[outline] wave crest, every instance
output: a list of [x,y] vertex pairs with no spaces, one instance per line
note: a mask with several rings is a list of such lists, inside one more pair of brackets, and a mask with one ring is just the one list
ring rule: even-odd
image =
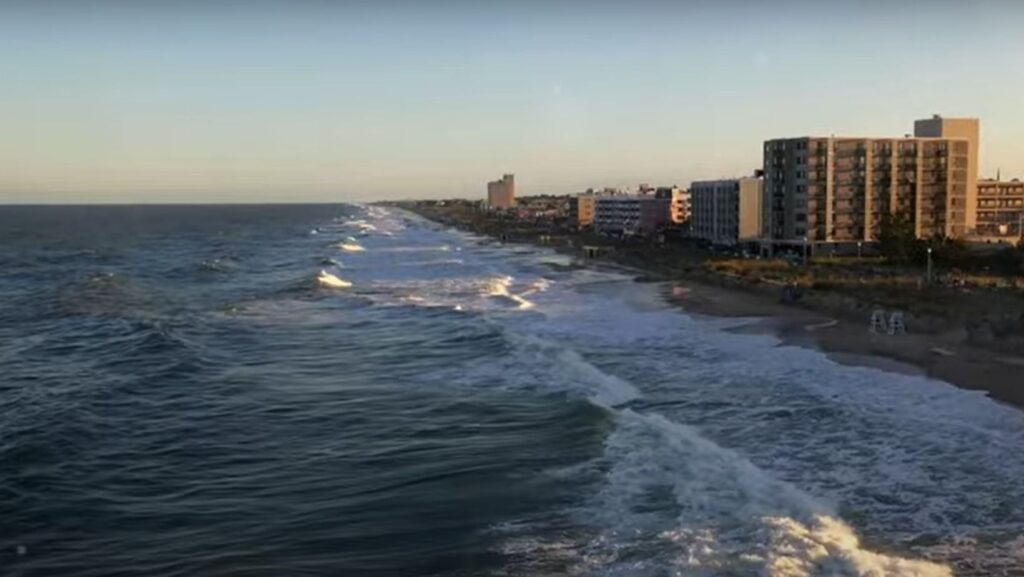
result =
[[318,284],[321,286],[332,288],[348,288],[352,286],[352,283],[327,272],[325,270],[321,270],[316,279]]

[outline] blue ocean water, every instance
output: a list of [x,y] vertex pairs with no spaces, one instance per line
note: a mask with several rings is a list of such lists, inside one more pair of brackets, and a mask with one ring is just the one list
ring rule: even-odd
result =
[[838,365],[816,351],[780,345],[773,337],[731,332],[741,320],[694,319],[666,305],[657,285],[637,283],[621,271],[578,267],[563,256],[527,246],[506,246],[437,225],[396,209],[356,205],[195,207],[0,207],[0,574],[21,576],[480,575],[1020,575],[1024,561],[1024,414],[976,393],[920,377]]

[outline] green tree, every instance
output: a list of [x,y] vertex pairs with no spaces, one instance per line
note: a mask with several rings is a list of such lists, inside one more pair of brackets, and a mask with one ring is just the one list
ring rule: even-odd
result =
[[944,266],[962,268],[968,267],[978,259],[973,259],[966,244],[963,240],[948,237],[936,236],[931,239],[927,244],[933,251],[933,257],[936,262]]
[[924,243],[915,237],[914,223],[908,215],[902,212],[886,213],[882,215],[878,240],[880,253],[888,259],[897,262],[912,262],[917,260],[924,249]]

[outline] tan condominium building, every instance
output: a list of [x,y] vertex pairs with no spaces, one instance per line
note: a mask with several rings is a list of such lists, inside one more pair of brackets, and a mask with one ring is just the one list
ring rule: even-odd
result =
[[952,138],[968,140],[969,148],[967,172],[967,209],[966,213],[968,234],[972,234],[976,226],[977,214],[977,196],[978,168],[980,152],[980,121],[976,118],[948,118],[933,114],[932,118],[914,121],[914,137],[943,138]]
[[984,239],[1024,239],[1024,182],[1015,179],[1011,181],[985,180],[978,181],[977,222],[976,231],[977,237]]
[[595,195],[591,194],[580,194],[569,199],[569,217],[570,223],[578,228],[586,228],[594,225],[595,209]]
[[971,187],[970,166],[976,165],[977,148],[970,138],[937,137],[871,138],[829,136],[769,140],[764,144],[764,165],[763,230],[765,238],[772,241],[806,241],[814,243],[843,243],[878,240],[884,214],[902,213],[910,219],[919,238],[938,236],[966,237],[974,227],[975,199],[968,196]]
[[690,235],[716,244],[731,245],[739,242],[758,239],[761,235],[762,214],[762,179],[753,177],[692,182],[690,189]]
[[510,174],[506,174],[499,180],[488,182],[487,187],[487,199],[489,208],[512,208],[516,206],[515,197],[515,184],[514,175]]

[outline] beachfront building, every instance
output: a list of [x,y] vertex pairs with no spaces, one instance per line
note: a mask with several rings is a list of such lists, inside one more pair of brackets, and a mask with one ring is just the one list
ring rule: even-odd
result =
[[690,189],[690,235],[716,244],[729,245],[757,239],[761,236],[761,221],[763,180],[755,177],[692,182]]
[[515,182],[513,174],[504,174],[502,179],[488,182],[487,187],[487,196],[488,206],[493,209],[499,208],[504,209],[514,208],[516,204],[515,197]]
[[976,237],[983,240],[1015,241],[1024,238],[1024,182],[1015,179],[1010,181],[988,180],[978,180]]
[[674,186],[672,187],[659,187],[653,191],[655,198],[666,199],[670,200],[670,211],[669,215],[671,223],[677,225],[681,224],[688,220],[690,216],[690,193],[678,187]]
[[903,213],[910,218],[918,239],[939,236],[962,238],[971,232],[974,224],[969,218],[968,190],[971,184],[969,168],[976,160],[977,149],[970,138],[937,137],[871,138],[829,136],[777,139],[764,142],[764,162],[763,229],[766,240],[772,243],[848,244],[878,240],[883,214]]
[[976,228],[977,219],[978,171],[980,152],[980,121],[976,118],[947,118],[937,114],[928,119],[916,120],[914,124],[914,136],[932,138],[954,138],[968,140],[969,150],[967,157],[966,208],[967,233],[973,232]]
[[672,223],[672,199],[648,194],[631,195],[599,196],[595,198],[594,215],[594,229],[598,232],[611,235],[644,235],[651,234]]
[[640,200],[645,197],[637,195],[615,195],[613,196],[600,196],[595,198],[594,229],[598,232],[605,234],[627,235],[637,233],[639,229],[640,213]]
[[595,215],[595,204],[596,196],[592,194],[580,194],[569,198],[568,214],[570,226],[574,226],[578,229],[583,229],[593,226]]

